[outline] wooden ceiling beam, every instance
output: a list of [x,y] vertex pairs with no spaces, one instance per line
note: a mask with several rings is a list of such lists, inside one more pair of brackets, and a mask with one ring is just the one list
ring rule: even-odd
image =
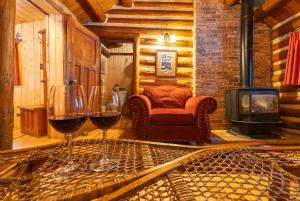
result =
[[238,0],[224,0],[224,3],[227,5],[232,6],[238,3]]
[[124,7],[132,7],[133,5],[133,0],[119,0],[119,5],[120,5]]
[[129,33],[134,34],[148,34],[159,35],[163,32],[171,32],[175,34],[178,36],[192,37],[192,31],[190,30],[184,30],[164,29],[158,29],[160,28],[151,29],[140,27],[139,28],[135,27],[134,28],[130,27],[113,27],[103,26],[89,25],[85,25],[85,27],[86,27],[92,31],[101,38],[103,33],[109,33],[109,35],[120,34],[125,34]]
[[30,0],[25,0],[24,2],[28,3],[29,5],[33,6],[41,12],[46,15],[48,15],[48,13],[38,5],[32,1]]
[[68,15],[72,16],[72,18],[77,20],[77,17],[62,3],[57,0],[47,0],[45,1],[49,4],[56,10],[61,14],[64,15]]
[[291,0],[268,0],[270,1],[266,1],[265,3],[255,10],[254,15],[254,21],[256,22],[262,20],[264,20],[271,12],[277,8],[279,8],[283,6],[283,4],[284,4],[290,1]]
[[102,7],[100,3],[96,0],[88,0],[86,1],[88,5],[96,16],[99,22],[105,22],[106,18],[106,16],[105,12]]

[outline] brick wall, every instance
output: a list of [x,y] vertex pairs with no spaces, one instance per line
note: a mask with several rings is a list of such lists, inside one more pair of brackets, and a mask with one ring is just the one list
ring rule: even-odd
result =
[[[215,97],[218,102],[218,109],[211,117],[212,129],[223,129],[227,127],[228,123],[225,118],[224,99],[224,93],[226,89],[239,86],[240,75],[240,51],[239,47],[240,39],[240,4],[233,7],[224,5],[224,0],[195,0],[195,38],[196,43],[195,66],[196,64],[195,90],[197,95],[207,95]],[[254,27],[254,82],[255,86],[271,86],[270,74],[271,70],[270,40],[268,26],[262,23],[257,23]]]

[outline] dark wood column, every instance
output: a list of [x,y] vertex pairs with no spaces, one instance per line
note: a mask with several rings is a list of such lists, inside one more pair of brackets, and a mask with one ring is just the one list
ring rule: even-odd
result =
[[13,64],[14,59],[15,31],[16,0],[0,0],[0,149],[12,149],[13,131],[13,114],[14,106],[13,102],[14,82],[14,68]]

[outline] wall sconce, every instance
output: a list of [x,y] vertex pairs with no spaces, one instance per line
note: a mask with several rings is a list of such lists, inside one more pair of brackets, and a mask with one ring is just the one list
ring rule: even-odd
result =
[[157,39],[158,42],[161,43],[176,43],[176,41],[177,39],[175,34],[171,33],[162,33]]

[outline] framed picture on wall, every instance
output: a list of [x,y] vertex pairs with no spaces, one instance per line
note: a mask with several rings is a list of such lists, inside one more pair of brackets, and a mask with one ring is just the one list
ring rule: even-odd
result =
[[159,77],[174,77],[176,76],[177,58],[177,51],[169,50],[157,50],[156,55],[156,76]]

